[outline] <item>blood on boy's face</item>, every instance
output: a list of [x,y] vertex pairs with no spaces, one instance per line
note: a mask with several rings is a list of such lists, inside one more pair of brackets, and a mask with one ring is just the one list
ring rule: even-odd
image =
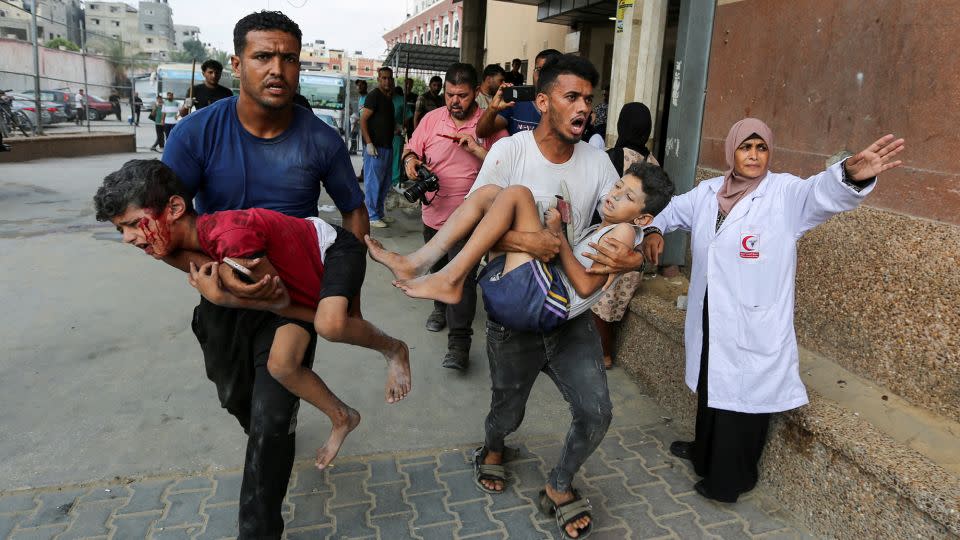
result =
[[157,259],[161,259],[170,253],[170,240],[171,234],[169,225],[163,214],[156,216],[149,211],[131,204],[124,213],[111,219],[111,221],[122,235],[123,242],[133,245],[141,249],[146,253]]

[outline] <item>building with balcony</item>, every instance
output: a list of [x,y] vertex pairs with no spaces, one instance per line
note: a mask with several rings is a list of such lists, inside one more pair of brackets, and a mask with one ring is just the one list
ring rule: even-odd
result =
[[450,0],[418,0],[414,5],[414,9],[400,25],[383,35],[388,50],[398,43],[405,43],[424,44],[448,47],[460,47],[461,40],[463,8],[461,3]]

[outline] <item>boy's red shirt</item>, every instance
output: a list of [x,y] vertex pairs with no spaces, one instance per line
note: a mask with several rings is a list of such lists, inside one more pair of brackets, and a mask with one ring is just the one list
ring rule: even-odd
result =
[[252,258],[265,255],[274,267],[288,290],[291,302],[314,308],[318,305],[324,271],[315,225],[310,221],[263,209],[222,211],[198,216],[196,225],[201,251],[220,263],[224,257],[239,258]]

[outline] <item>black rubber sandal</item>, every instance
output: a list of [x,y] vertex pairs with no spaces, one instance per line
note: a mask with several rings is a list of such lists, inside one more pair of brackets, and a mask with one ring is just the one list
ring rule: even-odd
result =
[[[545,489],[539,492],[538,507],[545,515],[554,515],[561,535],[565,540],[578,540],[587,538],[592,531],[593,522],[592,515],[592,506],[587,498],[581,498],[579,493],[576,489],[572,490],[574,499],[566,503],[558,505],[548,496]],[[591,521],[584,529],[578,529],[579,537],[570,537],[565,526],[584,517],[590,517]]]
[[[482,491],[489,494],[501,494],[505,490],[507,485],[506,470],[503,465],[489,464],[485,464],[482,462],[487,453],[486,448],[482,446],[476,449],[473,456],[474,466],[474,480],[477,487]],[[482,480],[494,482],[501,482],[503,485],[503,490],[491,489],[482,484]]]

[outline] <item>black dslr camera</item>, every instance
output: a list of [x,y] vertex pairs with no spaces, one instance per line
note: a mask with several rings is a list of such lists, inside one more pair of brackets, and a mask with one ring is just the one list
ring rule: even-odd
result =
[[402,193],[407,201],[413,203],[419,200],[425,205],[429,205],[432,201],[433,197],[428,200],[425,194],[439,191],[439,180],[437,176],[423,165],[420,165],[416,167],[417,177],[413,184]]

